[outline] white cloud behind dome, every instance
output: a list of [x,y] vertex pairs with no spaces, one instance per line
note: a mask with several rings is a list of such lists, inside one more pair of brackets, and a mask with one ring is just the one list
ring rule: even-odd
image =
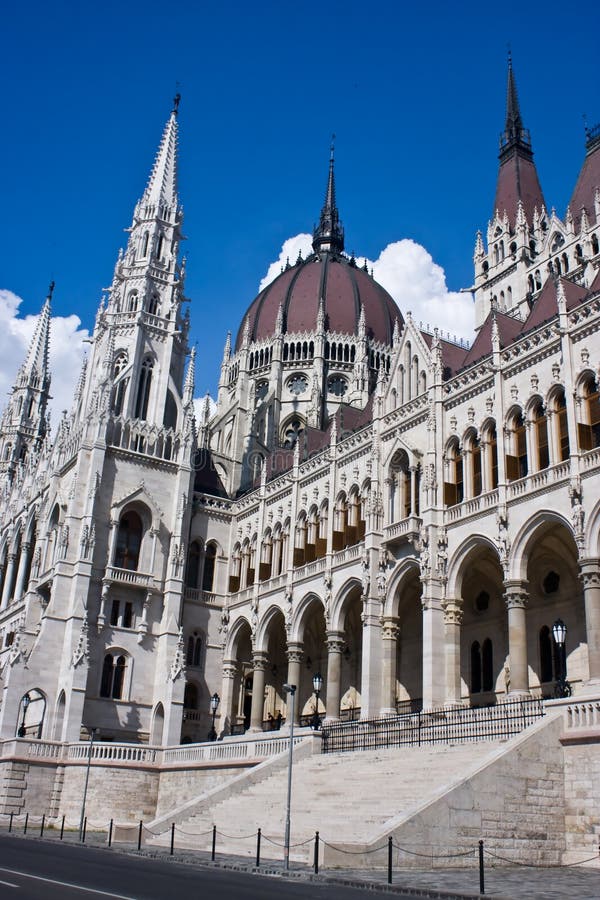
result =
[[[75,386],[79,376],[85,351],[84,341],[89,337],[88,331],[80,327],[82,322],[76,314],[65,317],[54,316],[51,320],[49,368],[52,376],[50,391],[51,396],[50,407],[53,426],[57,424],[63,409],[71,410]],[[25,360],[39,315],[18,316],[22,298],[9,290],[0,288],[0,409],[4,409],[8,401],[8,395],[14,383],[18,370]]]
[[[432,329],[436,327],[452,336],[472,340],[474,335],[474,303],[470,293],[450,292],[447,287],[445,273],[442,267],[435,263],[428,251],[421,245],[410,239],[404,239],[387,245],[375,261],[367,259],[368,270],[373,270],[373,276],[393,297],[404,316],[410,311],[414,321]],[[260,284],[261,291],[279,275],[288,258],[293,265],[300,249],[304,258],[312,252],[312,236],[302,233],[288,239],[283,244],[278,259],[270,265]],[[358,265],[364,265],[364,256],[356,259]]]

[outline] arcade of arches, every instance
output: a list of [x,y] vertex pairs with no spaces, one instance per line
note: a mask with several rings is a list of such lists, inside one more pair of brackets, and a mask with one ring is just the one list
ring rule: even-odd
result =
[[[416,558],[402,562],[402,576],[391,580],[384,604],[375,618],[367,612],[374,600],[363,601],[361,584],[355,579],[342,588],[327,617],[321,598],[308,593],[287,625],[283,610],[275,604],[260,610],[253,633],[249,619],[240,615],[232,624],[225,650],[221,715],[223,733],[268,730],[286,720],[285,682],[297,684],[296,724],[308,724],[316,708],[312,680],[317,671],[324,681],[319,700],[319,714],[331,721],[407,712],[442,704],[491,705],[509,696],[552,696],[558,675],[556,647],[552,637],[552,625],[560,617],[568,627],[566,655],[568,680],[575,688],[600,674],[600,568],[597,559],[580,561],[571,530],[557,517],[544,519],[521,540],[508,578],[495,545],[486,538],[473,536],[468,548],[451,560],[445,597],[435,605],[426,595],[430,588]],[[368,706],[364,702],[367,690],[371,691]]]

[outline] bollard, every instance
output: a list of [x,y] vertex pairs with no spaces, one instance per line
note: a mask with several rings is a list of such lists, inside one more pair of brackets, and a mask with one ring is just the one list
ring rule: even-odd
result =
[[484,844],[483,840],[479,840],[479,870],[480,892],[481,896],[485,894],[484,869]]
[[13,817],[14,813],[12,812],[10,813],[9,830],[8,828],[9,834],[12,830],[13,820]]
[[111,818],[109,825],[108,846],[110,848],[112,844],[113,826],[113,819]]
[[170,852],[171,857],[172,856],[174,852],[174,848],[175,828],[175,824],[173,821],[171,828]]
[[319,831],[315,831],[314,855],[314,873],[318,875],[319,865]]
[[388,838],[388,879],[387,877],[388,884],[392,884],[392,868],[393,846],[393,839],[391,835]]
[[87,824],[87,817],[84,818],[81,840],[82,843],[85,843]]
[[45,822],[45,814],[43,814],[42,817],[40,828],[40,838],[43,837]]
[[28,813],[26,813],[24,827],[24,834],[27,834],[28,820]]
[[258,828],[257,835],[256,861],[256,867],[260,867],[260,857],[261,835],[261,830],[262,829]]
[[212,844],[211,857],[211,861],[215,862],[216,843],[216,839],[217,829],[216,825],[213,825]]
[[139,823],[138,837],[137,850],[139,851],[141,850],[142,836],[143,822],[141,819]]
[[63,815],[61,824],[60,835],[60,839],[61,841],[63,840],[65,821],[65,815]]

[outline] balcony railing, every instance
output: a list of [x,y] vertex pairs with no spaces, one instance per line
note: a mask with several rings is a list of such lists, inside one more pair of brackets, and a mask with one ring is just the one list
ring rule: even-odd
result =
[[323,724],[323,752],[343,752],[442,743],[449,744],[487,740],[502,740],[519,733],[544,715],[543,701],[530,699],[511,701],[493,706],[476,708],[442,708],[404,715],[347,723]]
[[132,570],[119,568],[109,565],[106,569],[105,580],[111,581],[130,586],[146,588],[151,587],[154,583],[154,579],[153,575]]

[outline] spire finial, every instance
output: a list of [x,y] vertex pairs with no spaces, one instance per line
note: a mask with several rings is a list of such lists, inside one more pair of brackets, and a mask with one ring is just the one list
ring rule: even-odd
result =
[[181,95],[178,89],[179,87],[179,82],[177,82],[177,91],[173,99],[173,105],[172,114],[177,115],[181,99]]
[[344,249],[344,231],[339,218],[339,212],[336,205],[334,163],[334,148],[335,134],[332,134],[330,149],[329,170],[324,204],[321,211],[319,224],[313,232],[313,248],[316,253],[321,250],[341,253]]
[[55,287],[55,282],[56,281],[52,280],[49,285],[47,297],[47,299],[51,301],[53,296],[53,292]]

